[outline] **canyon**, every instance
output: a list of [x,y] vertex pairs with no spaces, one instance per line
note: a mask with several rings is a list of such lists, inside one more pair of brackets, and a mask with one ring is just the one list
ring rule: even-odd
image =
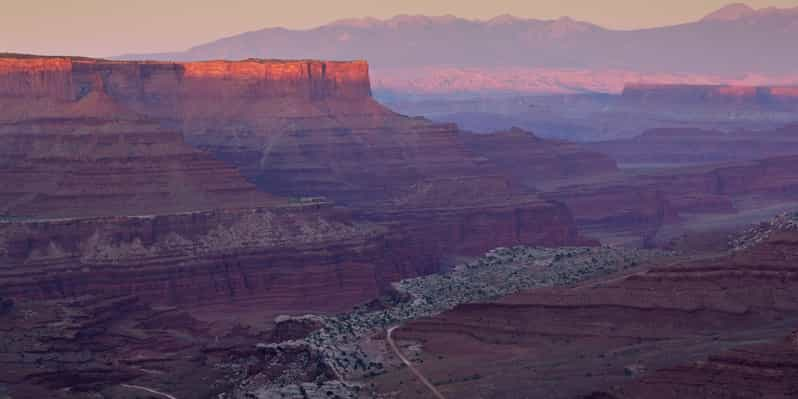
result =
[[0,398],[133,399],[142,397],[239,399],[494,398],[530,397],[580,399],[793,397],[797,395],[798,251],[798,76],[792,68],[798,9],[756,9],[737,3],[682,25],[619,31],[565,17],[544,21],[505,15],[488,20],[402,15],[389,19],[351,19],[305,30],[271,28],[244,33],[175,53],[127,55],[109,59],[0,53]]
[[[575,105],[568,118],[611,121],[597,127],[608,140],[581,144],[515,128],[487,134],[392,111],[373,97],[369,66],[365,61],[266,60],[175,62],[4,55],[0,56],[0,181],[0,330],[0,394],[84,398],[96,393],[124,398],[155,391],[183,397],[209,397],[221,393],[268,398],[275,390],[291,395],[345,395],[357,386],[410,398],[420,394],[383,352],[372,358],[388,327],[424,374],[449,397],[498,397],[520,391],[552,397],[634,397],[648,391],[672,398],[691,382],[744,363],[746,350],[761,352],[761,362],[787,368],[774,348],[789,349],[782,339],[794,330],[796,304],[790,263],[798,240],[788,222],[729,252],[661,254],[632,248],[697,246],[692,234],[722,234],[798,204],[798,152],[793,151],[794,126],[781,123],[794,113],[795,92],[788,87],[630,85],[618,96],[586,95],[500,100],[505,113],[522,108],[555,125],[551,109]],[[675,105],[696,109],[692,126],[638,132]],[[715,118],[738,108],[757,116],[732,121]],[[597,116],[592,112],[611,103],[619,108]],[[777,393],[794,388],[778,383],[766,386]],[[642,122],[623,117],[647,109]],[[719,131],[728,123],[741,128],[733,133]],[[638,155],[654,144],[650,161]],[[365,350],[341,357],[334,351]],[[451,293],[445,301],[432,293]]]
[[446,256],[478,254],[499,245],[532,244],[555,245],[591,242],[579,236],[568,208],[516,187],[498,168],[474,155],[460,141],[457,127],[399,115],[378,104],[372,97],[366,62],[279,61],[205,62],[192,63],[124,62],[80,58],[7,55],[0,58],[0,143],[0,176],[10,183],[2,187],[2,292],[15,297],[49,299],[87,295],[139,295],[151,303],[240,306],[259,304],[269,309],[260,316],[290,311],[343,309],[378,295],[390,281],[436,271]]
[[554,138],[590,143],[634,139],[647,131],[658,129],[685,129],[714,131],[732,134],[742,130],[750,132],[777,130],[795,123],[798,110],[795,83],[729,82],[717,82],[687,79],[683,82],[672,82],[645,75],[645,79],[619,78],[617,88],[607,92],[593,91],[565,94],[545,94],[445,95],[401,94],[377,91],[377,97],[392,108],[407,114],[422,115],[435,121],[457,123],[462,129],[482,133],[507,130],[516,127],[535,132],[543,138]]
[[[554,398],[723,397],[760,397],[768,394],[787,398],[796,392],[792,379],[796,367],[790,357],[795,350],[794,338],[796,314],[796,272],[792,261],[796,254],[795,215],[774,220],[735,242],[728,254],[701,259],[672,261],[608,278],[562,288],[536,289],[492,301],[459,305],[447,313],[410,322],[393,333],[398,341],[422,347],[415,363],[446,397],[504,397],[520,392]],[[400,390],[399,397],[416,397],[416,383],[401,384],[405,370],[397,369],[375,379],[386,390]]]
[[[14,396],[53,394],[76,399],[97,391],[123,398],[145,390],[192,396],[224,391],[236,377],[215,368],[195,374],[207,380],[200,392],[180,382],[181,376],[251,348],[257,340],[269,335],[275,316],[308,312],[335,313],[374,299],[389,290],[390,282],[440,271],[448,257],[481,253],[497,246],[523,244],[538,245],[595,244],[579,235],[569,209],[518,186],[497,167],[465,148],[458,127],[395,114],[372,99],[366,62],[264,61],[178,63],[110,61],[84,58],[4,55],[0,59],[0,176],[5,184],[0,189],[0,289],[3,299],[2,358],[8,372],[0,375],[0,388]],[[97,349],[76,355],[87,344]],[[169,364],[171,369],[150,368],[155,364]],[[152,348],[141,347],[142,340],[152,340]]]

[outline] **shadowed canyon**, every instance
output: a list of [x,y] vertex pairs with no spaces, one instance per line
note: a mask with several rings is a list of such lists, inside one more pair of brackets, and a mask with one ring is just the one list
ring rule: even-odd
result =
[[[621,32],[569,19],[543,21],[504,17],[479,22],[452,17],[401,16],[388,20],[346,20],[305,31],[267,28],[175,53],[96,58],[0,53],[0,399],[197,398],[219,399],[514,398],[611,399],[656,398],[798,398],[798,95],[789,38],[798,23],[796,9],[758,9],[732,4],[694,23]],[[667,52],[654,42],[685,44]],[[770,47],[756,45],[764,37],[772,38]]]

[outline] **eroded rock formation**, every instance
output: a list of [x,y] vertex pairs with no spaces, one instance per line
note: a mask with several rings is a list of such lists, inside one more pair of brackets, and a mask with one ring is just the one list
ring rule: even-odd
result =
[[[0,176],[7,184],[0,188],[0,207],[5,217],[0,230],[3,294],[31,298],[59,298],[93,294],[138,294],[148,302],[192,304],[257,303],[274,312],[341,309],[376,296],[390,281],[435,271],[444,255],[479,252],[501,245],[582,243],[567,207],[519,190],[492,164],[473,154],[461,143],[456,126],[436,124],[395,114],[372,99],[366,62],[279,61],[123,62],[78,58],[5,55],[0,58]],[[332,207],[320,195],[352,208],[348,212]]]
[[[182,132],[186,141],[233,165],[261,190],[287,197],[325,197],[354,208],[357,215],[377,215],[376,220],[387,222],[381,211],[406,220],[396,220],[420,233],[432,231],[429,220],[450,219],[447,223],[467,232],[476,228],[497,231],[536,225],[552,231],[517,231],[509,235],[463,234],[429,235],[423,239],[436,241],[434,246],[448,252],[471,247],[482,250],[501,245],[569,242],[575,235],[567,209],[521,194],[507,182],[500,169],[469,151],[460,141],[456,126],[400,116],[372,99],[366,62],[274,61],[251,60],[236,62],[219,61],[190,63],[124,62],[71,58],[8,57],[3,58],[0,64],[0,99],[7,108],[0,118],[15,124],[33,117],[60,117],[64,112],[80,116],[105,108],[91,105],[92,101],[130,114],[159,122],[163,128]],[[472,191],[488,194],[470,198],[468,208],[454,203],[462,199],[427,195],[429,186],[448,195],[457,195],[464,185],[475,185]],[[522,222],[518,214],[538,214],[545,210],[557,213],[550,223]],[[481,215],[490,215],[475,224],[472,220]],[[425,217],[417,217],[421,208]]]

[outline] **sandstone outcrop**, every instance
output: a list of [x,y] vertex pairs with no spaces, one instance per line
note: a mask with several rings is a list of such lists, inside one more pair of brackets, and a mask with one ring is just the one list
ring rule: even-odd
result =
[[[377,296],[392,281],[435,271],[444,255],[476,253],[501,245],[583,243],[566,207],[518,190],[493,165],[470,152],[459,140],[457,126],[436,124],[395,114],[372,99],[366,62],[279,61],[123,62],[78,58],[5,55],[0,60],[0,178],[9,183],[0,188],[0,256],[2,260],[0,292],[8,296],[45,299],[95,294],[140,295],[147,302],[191,305],[259,303],[269,313],[339,310]],[[321,195],[351,208],[347,211],[331,207]]]
[[[0,292],[9,297],[36,299],[71,298],[89,294],[138,295],[146,302],[190,305],[259,303],[266,313],[313,309],[339,310],[374,297],[393,279],[435,271],[435,259],[429,256],[409,262],[403,260],[417,255],[392,245],[383,228],[350,219],[349,212],[336,210],[321,199],[284,199],[260,191],[233,167],[184,142],[180,114],[205,115],[213,103],[218,110],[219,96],[232,96],[242,103],[249,100],[309,102],[325,98],[369,97],[367,69],[363,63],[346,64],[313,62],[288,62],[204,63],[197,65],[149,63],[127,64],[75,58],[0,57],[0,168],[0,208],[3,217],[0,223]],[[197,99],[188,107],[186,98]],[[292,112],[305,112],[286,106]]]
[[257,301],[264,306],[263,313],[300,310],[304,307],[325,310],[341,309],[375,297],[392,276],[416,275],[434,270],[431,262],[410,264],[393,257],[381,228],[337,220],[327,212],[310,208],[284,208],[225,210],[152,216],[69,219],[0,223],[0,256],[2,260],[0,291],[11,297],[47,299],[79,296],[87,294],[137,294],[149,302],[183,304],[242,303]]
[[[528,196],[507,185],[501,171],[467,149],[460,140],[456,126],[400,116],[377,103],[372,97],[366,62],[277,61],[249,60],[237,62],[217,61],[188,63],[104,61],[96,59],[23,57],[0,57],[0,100],[6,107],[0,118],[12,123],[33,118],[62,116],[62,112],[84,116],[83,109],[102,111],[102,107],[81,105],[90,99],[122,109],[129,114],[157,121],[164,129],[182,132],[187,142],[236,167],[261,190],[284,197],[325,197],[353,208],[356,215],[377,215],[382,211],[401,217],[408,214],[408,220],[397,221],[419,232],[432,231],[427,217],[452,219],[447,223],[467,229],[478,214],[500,216],[481,220],[478,228],[496,231],[519,228],[517,213],[535,214],[542,209],[553,209],[558,215],[550,233],[538,231],[491,235],[463,235],[461,240],[450,241],[451,234],[425,237],[446,252],[469,247],[485,249],[500,245],[568,243],[575,235],[566,209]],[[433,198],[434,203],[421,204],[427,186],[450,185],[454,195],[464,180],[479,186],[482,193],[500,189],[481,202],[480,196],[471,199],[468,209],[446,205],[447,198]],[[524,242],[534,237],[544,237],[541,241]],[[540,225],[531,220],[523,226]],[[425,217],[416,217],[423,208]]]

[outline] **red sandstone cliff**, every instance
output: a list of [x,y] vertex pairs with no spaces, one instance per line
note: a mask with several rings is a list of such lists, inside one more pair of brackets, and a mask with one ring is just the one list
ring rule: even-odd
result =
[[[219,103],[230,96],[240,104],[257,100],[307,103],[330,98],[369,98],[367,69],[364,63],[268,62],[177,64],[141,63],[131,64],[72,58],[0,57],[0,158],[0,205],[4,218],[0,225],[0,271],[3,275],[0,292],[13,297],[45,299],[97,294],[140,294],[147,302],[196,304],[258,302],[266,313],[305,309],[337,310],[374,297],[390,280],[434,271],[434,259],[404,262],[412,253],[397,256],[382,228],[359,222],[319,201],[289,201],[259,191],[233,167],[185,143],[179,115],[206,115],[209,109],[241,111],[232,104],[220,108]],[[308,111],[287,106],[283,109],[299,114]]]
[[[421,187],[431,184],[454,184],[465,177],[487,189],[501,187],[500,200],[473,198],[470,211],[457,215],[457,207],[446,209],[446,214],[460,225],[482,209],[488,214],[503,214],[490,229],[504,229],[517,212],[555,207],[516,196],[513,188],[503,186],[502,171],[471,152],[460,140],[456,126],[436,124],[395,114],[371,98],[368,65],[364,62],[277,61],[250,60],[237,62],[217,61],[190,63],[124,62],[70,58],[0,57],[0,100],[6,107],[0,118],[11,121],[39,116],[61,115],[66,109],[78,115],[82,107],[87,97],[99,97],[135,115],[158,121],[167,128],[181,131],[188,142],[235,166],[262,190],[282,196],[299,197],[324,196],[346,205],[368,210],[358,214],[372,214],[375,207],[397,215],[413,213],[416,208],[441,208],[440,204],[408,203],[402,200]],[[453,242],[451,249],[462,245],[482,248],[524,242],[523,237],[534,237],[536,232],[515,235],[513,240],[475,241],[466,244]],[[559,208],[565,214],[557,220],[568,221],[567,210]],[[556,230],[573,228],[563,225],[551,227]],[[439,247],[447,247],[444,238]],[[413,223],[424,223],[417,217]]]
[[[63,57],[0,56],[0,178],[10,183],[0,188],[0,206],[7,220],[0,225],[3,292],[21,297],[46,298],[102,293],[141,294],[147,301],[191,304],[256,302],[269,310],[337,310],[376,295],[389,281],[435,271],[441,256],[457,252],[476,253],[502,245],[582,243],[567,207],[518,192],[495,167],[472,153],[459,141],[456,126],[435,124],[394,114],[371,99],[367,65],[363,62],[262,61],[178,63],[122,62]],[[332,211],[318,199],[279,199],[263,192],[289,197],[326,196],[353,208],[351,214]]]

